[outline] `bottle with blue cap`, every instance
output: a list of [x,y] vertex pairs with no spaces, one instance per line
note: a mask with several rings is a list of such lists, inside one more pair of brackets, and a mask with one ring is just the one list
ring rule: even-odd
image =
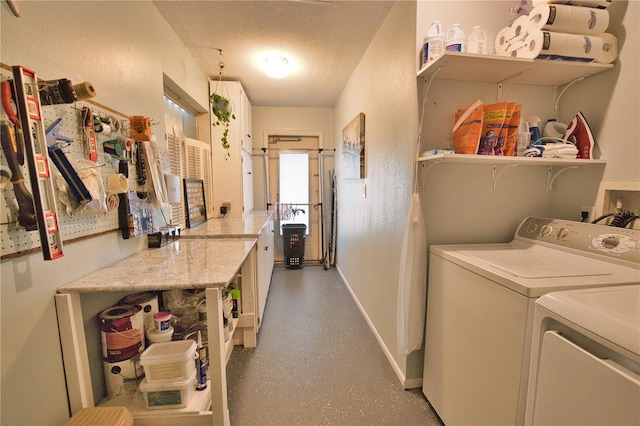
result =
[[434,20],[424,40],[422,52],[422,64],[423,66],[435,60],[444,53],[446,40],[444,33],[443,33],[440,21]]
[[461,28],[459,23],[455,23],[447,32],[446,41],[446,51],[466,52],[466,36],[464,32]]

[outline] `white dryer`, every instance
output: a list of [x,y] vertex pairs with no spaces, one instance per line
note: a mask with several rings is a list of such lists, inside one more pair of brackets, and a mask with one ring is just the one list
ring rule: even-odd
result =
[[566,426],[613,425],[640,425],[640,285],[574,290],[549,293],[538,299],[535,306],[533,344],[525,420],[526,425],[562,425]]
[[640,231],[563,220],[531,217],[521,222],[511,243],[432,246],[430,250],[423,384],[423,392],[446,425],[520,425],[524,423],[535,301],[542,295],[554,291],[635,284],[640,282]]

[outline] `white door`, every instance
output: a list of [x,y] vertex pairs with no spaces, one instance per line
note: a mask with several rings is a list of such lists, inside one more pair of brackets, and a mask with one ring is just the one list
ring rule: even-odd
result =
[[269,210],[276,210],[275,233],[276,238],[275,245],[276,249],[275,256],[276,263],[284,261],[282,234],[281,225],[287,223],[305,224],[307,228],[305,240],[304,257],[305,261],[320,261],[322,257],[320,221],[321,209],[320,203],[318,150],[319,138],[315,136],[285,136],[279,137],[270,135],[268,150],[269,166]]

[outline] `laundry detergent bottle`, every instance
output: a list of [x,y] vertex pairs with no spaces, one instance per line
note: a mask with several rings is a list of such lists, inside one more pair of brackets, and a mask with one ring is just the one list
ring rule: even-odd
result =
[[446,40],[444,33],[443,33],[440,21],[434,20],[424,40],[423,49],[423,66],[435,60],[444,53]]
[[447,31],[446,41],[446,45],[445,49],[448,51],[466,52],[466,36],[463,30],[461,29],[460,24],[456,23]]
[[467,49],[468,53],[484,54],[488,54],[488,50],[487,39],[486,31],[479,26],[474,26],[472,31],[468,39]]

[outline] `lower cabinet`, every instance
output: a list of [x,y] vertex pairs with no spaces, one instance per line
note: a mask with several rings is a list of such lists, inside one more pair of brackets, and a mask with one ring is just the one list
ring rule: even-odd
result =
[[259,236],[257,244],[257,307],[258,329],[261,325],[270,286],[274,264],[274,221],[272,216],[267,222]]

